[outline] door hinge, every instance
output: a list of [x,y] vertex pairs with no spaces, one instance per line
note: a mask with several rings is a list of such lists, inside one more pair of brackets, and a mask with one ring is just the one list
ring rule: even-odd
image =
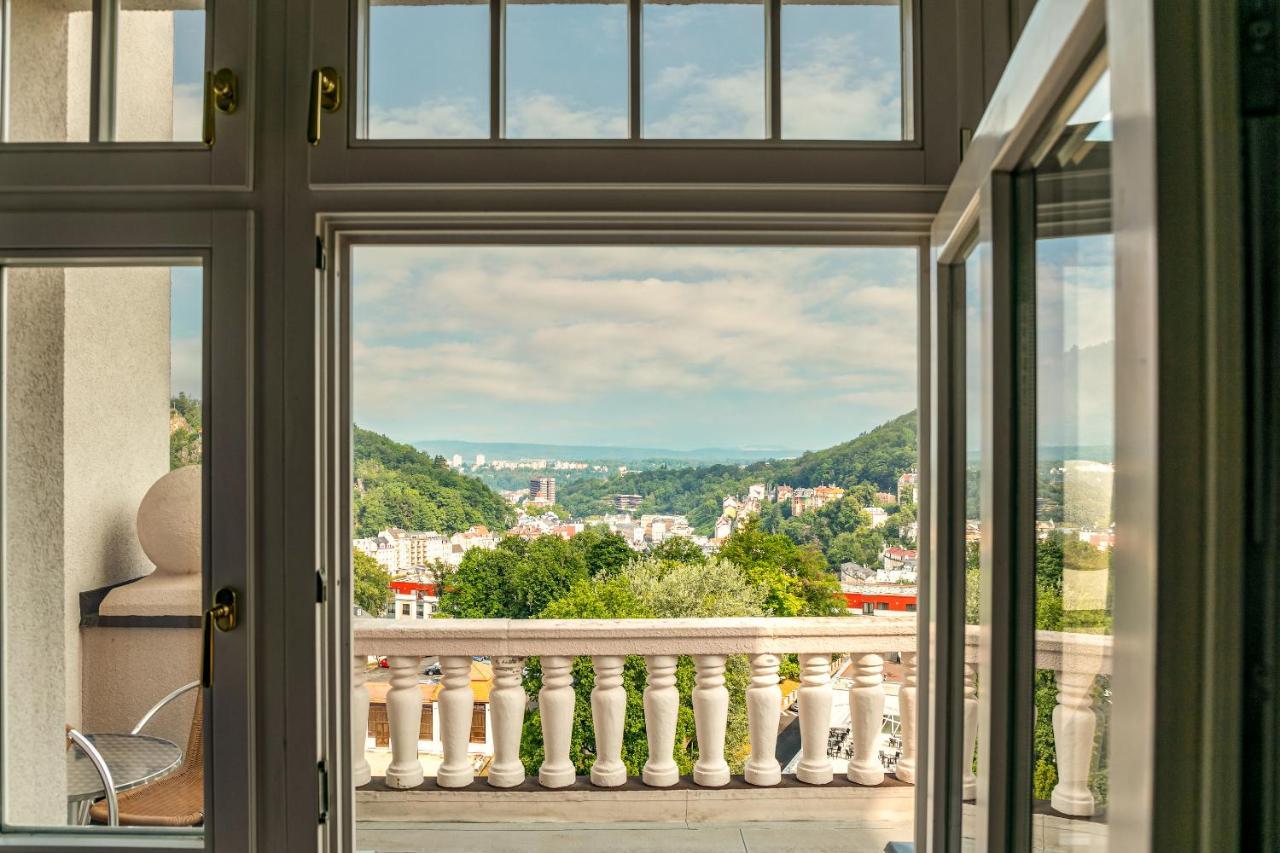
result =
[[1242,5],[1240,24],[1240,64],[1241,106],[1244,117],[1272,116],[1280,112],[1280,26],[1280,3],[1275,0],[1256,0]]
[[316,599],[317,603],[324,603],[327,599],[327,578],[323,569],[316,570]]
[[316,238],[316,256],[315,261],[316,269],[323,271],[327,266],[327,253],[323,239],[319,235]]
[[329,775],[326,761],[322,760],[318,762],[318,821],[321,825],[326,823],[329,815],[329,804],[330,800],[329,789]]

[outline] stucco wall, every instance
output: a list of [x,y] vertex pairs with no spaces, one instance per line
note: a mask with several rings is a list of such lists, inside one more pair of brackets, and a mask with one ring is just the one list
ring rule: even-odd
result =
[[99,677],[93,670],[82,675],[79,593],[151,571],[138,544],[133,519],[143,493],[168,468],[169,276],[167,268],[8,270],[7,275],[7,426],[5,654],[10,679],[5,686],[8,742],[4,744],[10,821],[26,825],[65,822],[64,724],[82,725],[81,679]]

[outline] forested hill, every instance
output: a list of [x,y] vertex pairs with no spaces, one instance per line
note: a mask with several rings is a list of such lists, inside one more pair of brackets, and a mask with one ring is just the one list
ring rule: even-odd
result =
[[450,534],[478,524],[498,530],[506,529],[514,521],[514,512],[504,499],[478,480],[453,472],[440,457],[432,458],[409,445],[396,442],[381,434],[355,427],[353,431],[354,468],[353,517],[356,536],[367,537],[392,526],[410,530],[430,530]]
[[917,464],[917,419],[914,411],[898,417],[847,442],[791,459],[760,462],[745,466],[730,465],[661,469],[634,473],[598,480],[585,480],[568,484],[558,492],[558,501],[576,517],[605,512],[613,494],[638,494],[645,497],[639,512],[686,514],[693,526],[705,530],[719,516],[724,495],[743,495],[750,483],[785,484],[797,487],[836,485],[851,490],[863,483],[872,487],[870,491],[895,491],[897,478]]

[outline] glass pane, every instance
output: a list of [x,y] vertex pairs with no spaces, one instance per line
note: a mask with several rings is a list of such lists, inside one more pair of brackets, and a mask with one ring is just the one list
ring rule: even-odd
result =
[[581,3],[551,3],[514,1],[506,5],[505,138],[583,139],[628,137],[628,14],[624,0],[609,0]]
[[483,0],[442,2],[395,3],[371,0],[367,9],[368,37],[367,137],[373,139],[407,139],[488,138],[490,129],[489,107],[489,7]]
[[[437,618],[563,618],[847,615],[868,632],[913,625],[916,596],[916,297],[918,252],[915,248],[632,246],[356,246],[352,258],[352,569],[358,656],[353,671],[357,717],[353,740],[357,817],[373,823],[381,790],[399,785],[410,804],[422,777],[459,774],[467,764],[444,769],[447,738],[477,772],[508,782],[521,770],[532,786],[545,755],[540,718],[551,704],[538,699],[544,659],[515,664],[480,644],[459,666],[456,692],[441,685],[450,660],[437,658],[430,642],[388,658],[381,639],[407,623],[428,634]],[[913,636],[904,645],[826,660],[835,689],[817,734],[836,775],[900,775],[842,804],[830,837],[851,838],[876,819],[884,841],[912,839]],[[647,758],[644,661],[630,657],[622,667],[627,704],[620,751],[627,777],[639,777]],[[726,763],[741,778],[751,742],[744,692],[750,672],[744,656],[727,662]],[[783,730],[768,754],[790,778],[800,763],[799,724],[793,711],[802,679],[796,657],[783,656],[777,696]],[[592,663],[582,656],[573,665],[575,714],[568,753],[577,775],[589,773],[598,748],[591,717]],[[680,716],[672,769],[688,778],[696,757],[690,694],[693,662],[677,663]],[[579,807],[550,794],[538,819],[583,820]],[[361,847],[385,846],[392,838],[361,822]],[[794,828],[767,838],[779,851],[795,849]],[[512,712],[511,693],[497,690],[521,684],[529,703]]]
[[117,61],[115,139],[119,141],[199,141],[202,133],[202,106],[206,49],[204,0],[120,0],[117,27]]
[[72,745],[68,727],[82,734],[104,758],[117,790],[139,786],[186,766],[200,768],[199,738],[184,752],[200,721],[195,691],[185,693],[155,716],[138,736],[128,735],[146,711],[171,691],[199,678],[202,571],[202,272],[199,267],[96,267],[28,267],[3,269],[5,354],[4,363],[4,661],[6,680],[3,774],[6,825],[61,826],[105,818],[89,806],[103,792],[101,778],[81,746]]
[[895,4],[850,2],[814,3],[803,0],[783,0],[781,33],[782,67],[782,138],[790,139],[898,140],[902,138],[902,65],[900,8]]
[[1114,250],[1110,219],[1109,81],[1104,75],[1059,133],[1047,156],[1035,168],[1036,216],[1036,378],[1037,387],[1036,602],[1037,642],[1036,719],[1032,797],[1074,822],[1058,831],[1046,822],[1045,831],[1071,832],[1073,849],[1106,850],[1107,783],[1107,740],[1111,693],[1107,651],[1111,643],[1114,582],[1110,560],[1116,535],[1112,514],[1115,436],[1114,373],[1116,354]]
[[89,139],[92,38],[91,0],[51,3],[46,0],[9,0],[6,10],[8,56],[4,70],[5,140],[15,142],[83,142]]
[[712,139],[717,138],[761,139],[766,135],[765,42],[765,10],[762,2],[722,3],[696,2],[667,3],[645,0],[643,8],[642,91],[643,137],[648,138]]
[[[980,243],[971,250],[964,263],[965,324],[964,329],[965,399],[965,460],[966,482],[965,500],[964,565],[965,625],[968,634],[980,623],[980,585],[982,573],[981,537],[982,533],[982,458],[987,416],[984,412],[986,397],[984,354],[989,351],[984,342],[982,276],[986,253],[984,245]],[[962,780],[962,837],[971,841],[976,837],[976,797],[977,677],[976,646],[966,642],[964,708],[965,717]]]

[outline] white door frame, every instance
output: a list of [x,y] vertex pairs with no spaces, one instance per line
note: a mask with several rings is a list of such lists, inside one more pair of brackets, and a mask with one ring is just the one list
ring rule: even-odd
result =
[[[205,807],[208,818],[202,835],[148,830],[65,830],[61,828],[0,831],[0,849],[41,850],[72,848],[186,850],[197,849],[252,850],[255,819],[255,621],[257,573],[254,546],[254,404],[255,326],[252,215],[246,212],[98,214],[0,213],[0,264],[164,264],[166,260],[200,258],[204,267],[204,379],[206,447],[203,512],[205,572],[203,596],[207,607],[212,591],[228,585],[240,592],[240,625],[233,632],[217,633],[213,689],[205,696]],[[4,615],[0,588],[0,621]],[[0,783],[0,809],[5,793]],[[0,705],[0,728],[5,723]]]

